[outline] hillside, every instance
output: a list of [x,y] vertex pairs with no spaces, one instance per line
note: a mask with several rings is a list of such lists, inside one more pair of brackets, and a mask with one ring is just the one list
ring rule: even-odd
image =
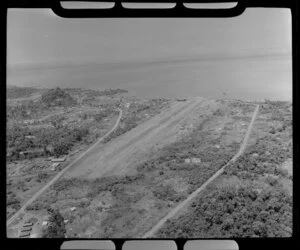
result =
[[48,106],[72,106],[76,104],[76,100],[73,99],[71,95],[67,93],[58,87],[55,89],[51,89],[42,95],[41,100],[42,103]]

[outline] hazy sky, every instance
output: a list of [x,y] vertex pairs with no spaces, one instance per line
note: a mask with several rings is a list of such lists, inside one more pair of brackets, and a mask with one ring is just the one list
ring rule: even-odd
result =
[[95,62],[99,63],[108,62],[128,61],[161,60],[215,55],[230,56],[265,54],[291,54],[291,15],[289,9],[261,9],[253,8],[245,11],[241,16],[223,19],[215,18],[196,19],[192,18],[179,18],[175,19],[165,18],[155,19],[151,18],[111,19],[66,19],[58,17],[50,10],[45,9],[27,10],[12,9],[8,10],[7,61],[9,65],[16,65],[48,63],[76,63]]

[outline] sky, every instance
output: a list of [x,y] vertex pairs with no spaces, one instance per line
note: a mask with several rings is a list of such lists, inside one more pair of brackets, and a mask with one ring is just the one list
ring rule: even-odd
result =
[[170,60],[184,58],[204,58],[208,56],[226,57],[264,55],[291,55],[291,15],[289,9],[270,9],[254,8],[246,10],[241,16],[230,18],[176,18],[127,18],[83,19],[67,19],[56,16],[50,9],[9,9],[7,25],[7,60],[8,66],[45,65],[77,63],[82,64],[89,62],[97,63],[118,62],[128,62]]

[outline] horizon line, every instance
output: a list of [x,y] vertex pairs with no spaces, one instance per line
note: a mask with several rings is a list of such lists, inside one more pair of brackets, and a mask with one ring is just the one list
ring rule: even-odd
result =
[[292,59],[292,53],[279,53],[275,54],[264,54],[242,55],[224,55],[220,54],[208,55],[204,55],[196,57],[192,57],[180,56],[173,58],[160,58],[157,60],[150,58],[144,60],[138,59],[130,60],[112,61],[102,62],[98,62],[94,60],[91,60],[83,62],[74,62],[77,60],[69,61],[55,61],[31,62],[15,64],[6,64],[7,70],[32,69],[47,69],[47,68],[51,69],[69,67],[78,67],[96,65],[109,65],[113,66],[113,65],[117,66],[118,64],[122,65],[127,64],[127,65],[138,64],[170,63],[191,62],[208,60],[219,60],[251,58],[256,58],[279,57],[286,57],[291,56]]

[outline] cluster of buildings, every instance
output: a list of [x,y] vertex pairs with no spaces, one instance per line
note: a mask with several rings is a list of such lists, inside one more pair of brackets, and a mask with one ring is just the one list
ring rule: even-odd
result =
[[33,223],[31,222],[30,222],[23,224],[23,227],[21,228],[19,237],[22,238],[26,238],[31,236],[31,230],[32,232]]

